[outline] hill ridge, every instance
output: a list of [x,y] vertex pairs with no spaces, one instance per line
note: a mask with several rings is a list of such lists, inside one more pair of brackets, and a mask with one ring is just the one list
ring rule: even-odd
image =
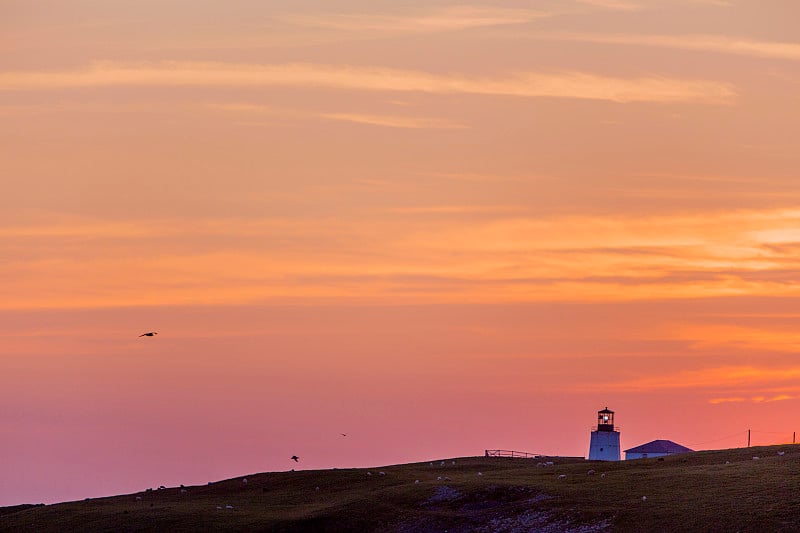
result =
[[796,444],[695,452],[656,459],[614,462],[602,462],[568,458],[536,459],[468,457],[366,468],[270,472],[240,476],[203,485],[178,487],[41,506],[13,506],[17,509],[0,508],[0,531],[160,531],[396,531],[400,532],[455,531],[515,532],[520,531],[595,533],[609,531],[800,531],[800,448]]

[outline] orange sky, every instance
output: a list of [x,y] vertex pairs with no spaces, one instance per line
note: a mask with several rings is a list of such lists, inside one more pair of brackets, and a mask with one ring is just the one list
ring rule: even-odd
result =
[[[755,445],[791,441],[800,394],[800,186],[800,44],[796,28],[800,7],[794,0],[608,0],[429,2],[275,0],[74,2],[6,0],[0,7],[0,402],[0,504],[59,501],[294,467],[286,459],[296,453],[306,468],[374,465],[481,453],[486,448],[585,456],[595,412],[607,405],[616,411],[624,449],[663,437],[697,449],[742,446],[751,427]],[[155,339],[135,337],[148,329],[161,332]]]

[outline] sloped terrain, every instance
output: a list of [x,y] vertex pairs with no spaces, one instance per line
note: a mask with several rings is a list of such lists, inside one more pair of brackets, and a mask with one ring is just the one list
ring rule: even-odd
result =
[[[388,531],[406,532],[558,532],[587,533],[611,531],[800,531],[800,446],[787,445],[691,453],[667,458],[614,463],[559,459],[459,458],[377,468],[263,473],[222,481],[204,486],[180,487],[61,504],[0,509],[0,531],[104,531],[127,532],[152,531]],[[549,460],[554,465],[538,465]]]

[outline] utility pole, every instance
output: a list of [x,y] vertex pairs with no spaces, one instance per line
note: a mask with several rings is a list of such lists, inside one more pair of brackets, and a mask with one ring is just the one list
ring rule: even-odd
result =
[[792,443],[795,444],[796,440],[796,432],[797,431],[793,432],[793,439]]
[[748,449],[750,447],[751,439],[751,431],[752,430],[748,429],[747,434],[747,445]]

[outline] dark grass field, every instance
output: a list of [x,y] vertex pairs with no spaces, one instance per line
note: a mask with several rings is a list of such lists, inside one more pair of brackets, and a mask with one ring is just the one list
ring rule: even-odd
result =
[[800,531],[800,447],[793,445],[700,452],[664,458],[612,463],[552,458],[555,466],[536,466],[546,459],[474,458],[447,459],[444,467],[437,461],[374,468],[265,473],[222,481],[205,486],[173,487],[161,490],[43,506],[0,508],[0,531],[26,532],[73,531],[283,531],[514,532],[530,531],[587,533],[604,531],[641,532],[670,531],[747,532]]

